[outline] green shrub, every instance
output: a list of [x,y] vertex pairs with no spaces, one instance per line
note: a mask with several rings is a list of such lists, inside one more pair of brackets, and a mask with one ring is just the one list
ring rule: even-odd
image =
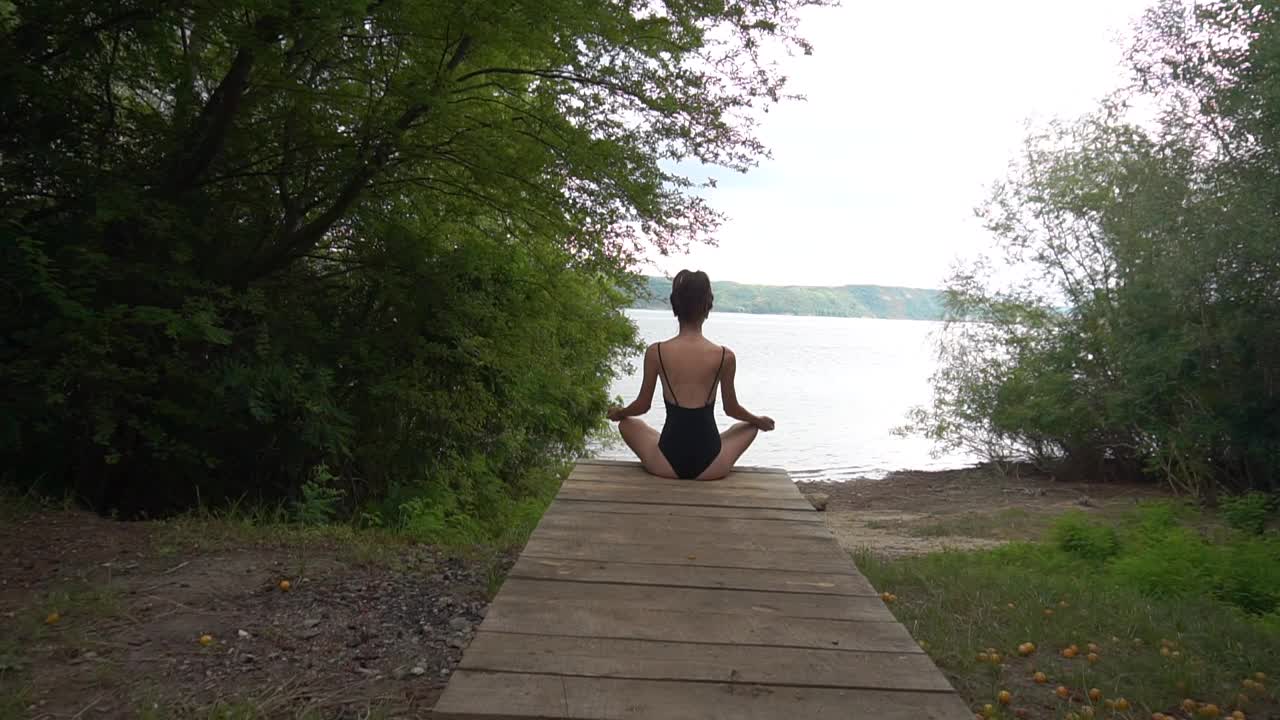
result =
[[292,502],[292,516],[295,521],[307,525],[323,525],[332,522],[335,518],[341,503],[346,494],[343,490],[332,486],[334,478],[325,465],[315,467],[312,479],[306,481],[301,488],[301,499]]
[[1157,541],[1127,548],[1125,552],[1111,561],[1110,574],[1119,584],[1148,596],[1164,598],[1206,594],[1210,577],[1208,568],[1210,553],[1208,544],[1191,530],[1179,527],[1167,530]]
[[1248,537],[1211,548],[1209,567],[1214,596],[1251,614],[1264,615],[1280,610],[1280,539]]
[[1273,507],[1273,499],[1266,494],[1259,492],[1251,492],[1244,495],[1226,498],[1221,501],[1220,508],[1221,513],[1228,526],[1241,531],[1259,535],[1263,533],[1265,528],[1268,517]]
[[1120,551],[1120,543],[1114,528],[1090,522],[1085,514],[1077,511],[1068,513],[1059,518],[1052,528],[1051,537],[1055,545],[1064,552],[1091,562],[1100,563],[1116,556]]

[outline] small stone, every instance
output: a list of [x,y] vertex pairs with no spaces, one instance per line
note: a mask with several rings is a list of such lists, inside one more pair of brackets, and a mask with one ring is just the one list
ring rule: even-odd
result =
[[421,666],[414,666],[410,671],[412,675],[416,676],[420,676],[425,674],[426,670]]
[[829,495],[825,493],[817,493],[807,496],[810,502],[817,511],[825,511],[829,499]]
[[240,629],[237,634],[240,639],[248,639],[252,636],[246,630]]
[[451,674],[451,670],[448,668],[442,668],[439,673],[441,677],[446,677]]
[[465,631],[470,629],[472,625],[471,621],[464,617],[459,616],[451,619],[449,622],[450,629],[457,631]]
[[449,639],[448,643],[449,647],[460,649],[464,648],[466,644],[465,640],[459,637],[454,637]]
[[84,653],[83,657],[87,660],[92,660],[97,658],[98,654],[93,651],[89,651]]
[[317,618],[309,618],[303,621],[304,627],[311,628],[318,626],[321,622],[321,619]]

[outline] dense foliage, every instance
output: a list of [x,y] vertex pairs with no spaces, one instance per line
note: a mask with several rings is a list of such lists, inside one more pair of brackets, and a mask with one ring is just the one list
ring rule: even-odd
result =
[[[1116,100],[1075,124],[1056,125],[1029,140],[1024,155],[983,211],[1003,254],[996,264],[986,260],[958,274],[949,287],[949,306],[962,317],[986,317],[990,323],[954,323],[944,340],[933,405],[916,413],[915,427],[948,444],[968,447],[996,458],[1028,456],[1062,473],[1095,480],[1118,475],[1156,477],[1192,493],[1210,495],[1222,488],[1280,489],[1280,176],[1280,3],[1224,1],[1197,5],[1193,15],[1183,3],[1167,2],[1147,13],[1130,54],[1138,83],[1131,100],[1160,111],[1153,123],[1126,123],[1126,108]],[[1007,287],[992,281],[1007,264],[1025,270],[1025,281]]]
[[[944,294],[938,290],[886,286],[856,285],[834,287],[778,286],[756,285],[714,280],[715,308],[716,312],[928,320],[941,320],[944,316]],[[647,286],[636,299],[635,307],[647,309],[669,309],[670,280],[651,276],[646,278]]]
[[78,495],[104,510],[156,512],[243,496],[298,501],[305,508],[363,507],[374,522],[409,508],[421,523],[497,514],[544,471],[576,452],[605,411],[608,382],[635,335],[622,313],[637,282],[625,269],[645,246],[665,251],[706,239],[718,220],[692,191],[693,180],[669,170],[682,158],[745,170],[761,152],[747,117],[753,106],[779,100],[783,80],[761,54],[770,45],[806,50],[794,36],[795,12],[811,0],[708,2],[341,0],[27,0],[0,3],[0,387],[0,452],[7,482]]

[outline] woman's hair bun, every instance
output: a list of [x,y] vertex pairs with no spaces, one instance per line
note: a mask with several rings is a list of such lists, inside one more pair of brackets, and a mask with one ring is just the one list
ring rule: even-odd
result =
[[673,279],[670,302],[674,314],[683,323],[697,323],[705,320],[712,308],[714,299],[708,275],[702,271],[681,270]]

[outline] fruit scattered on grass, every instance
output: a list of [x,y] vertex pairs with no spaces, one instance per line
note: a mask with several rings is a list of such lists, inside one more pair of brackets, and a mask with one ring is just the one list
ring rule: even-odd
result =
[[45,624],[50,625],[56,624],[60,621],[61,617],[59,613],[55,611],[48,614],[45,619]]
[[1046,683],[1048,679],[1046,674],[1040,671],[1036,671],[1033,676],[1033,680],[1038,684],[1042,684]]
[[286,592],[290,591],[291,587],[291,583],[288,579],[279,580],[278,587],[282,592]]
[[1067,699],[1070,697],[1070,693],[1069,689],[1064,686],[1058,686],[1055,691],[1055,693],[1059,698],[1063,699]]
[[1102,691],[1098,688],[1091,688],[1088,692],[1088,696],[1091,701],[1097,702],[1102,699],[1103,695]]
[[998,693],[997,698],[998,702],[1003,705],[1007,705],[1011,704],[1012,700],[1012,695],[1008,690],[1002,690]]
[[210,645],[215,641],[212,635],[206,633],[200,636],[198,641],[200,645],[206,647]]

